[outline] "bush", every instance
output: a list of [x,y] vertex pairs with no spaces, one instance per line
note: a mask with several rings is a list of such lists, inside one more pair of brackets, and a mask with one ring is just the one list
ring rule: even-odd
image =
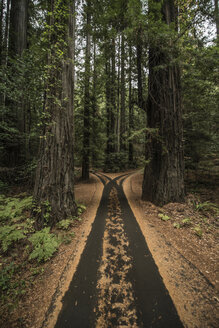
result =
[[39,231],[35,232],[30,238],[29,236],[29,241],[32,243],[33,249],[29,257],[29,259],[37,259],[38,261],[39,262],[44,261],[44,262],[48,260],[55,252],[58,248],[60,243],[57,237],[52,233],[50,233],[50,229],[51,228],[47,227]]

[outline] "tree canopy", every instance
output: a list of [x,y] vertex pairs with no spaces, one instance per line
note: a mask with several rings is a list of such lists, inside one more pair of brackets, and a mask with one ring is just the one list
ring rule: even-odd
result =
[[143,198],[161,204],[171,201],[182,201],[184,196],[184,169],[207,170],[215,165],[219,148],[218,135],[218,2],[211,0],[200,1],[118,0],[108,1],[88,0],[84,1],[56,0],[1,0],[0,51],[0,149],[0,185],[28,182],[35,183],[34,195],[36,206],[42,206],[42,216],[38,223],[42,222],[44,202],[52,203],[54,222],[77,212],[74,200],[74,167],[82,167],[82,178],[88,180],[90,169],[102,169],[115,172],[145,166],[145,179],[143,185]]

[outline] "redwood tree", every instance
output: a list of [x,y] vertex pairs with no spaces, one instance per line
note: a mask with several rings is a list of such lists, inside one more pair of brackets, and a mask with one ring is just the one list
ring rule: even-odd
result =
[[[149,80],[147,110],[148,129],[150,132],[148,136],[148,145],[147,163],[144,173],[142,199],[151,201],[158,205],[162,205],[169,202],[179,202],[184,200],[184,170],[183,147],[183,137],[182,118],[180,88],[180,72],[176,60],[177,52],[172,41],[172,37],[176,31],[176,18],[177,12],[174,0],[169,1],[151,0],[149,3],[150,16],[158,21],[162,20],[164,24],[163,28],[167,36],[166,40],[156,37],[154,42],[154,38],[150,37],[149,60]],[[159,5],[160,3],[160,11],[158,12]]]
[[48,52],[48,74],[49,78],[47,87],[46,102],[46,112],[47,122],[45,122],[45,135],[41,138],[40,153],[40,157],[37,168],[34,192],[34,197],[36,205],[35,209],[38,217],[38,227],[42,226],[45,222],[52,226],[55,222],[68,217],[76,215],[77,209],[74,197],[74,163],[73,156],[74,152],[73,137],[73,112],[74,58],[74,1],[62,0],[50,0],[51,10],[49,15],[50,19],[50,27],[48,31],[50,48]]

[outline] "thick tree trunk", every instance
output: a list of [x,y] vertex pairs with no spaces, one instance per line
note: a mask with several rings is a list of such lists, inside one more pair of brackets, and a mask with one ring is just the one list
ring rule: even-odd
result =
[[[40,150],[40,159],[37,166],[34,194],[35,203],[38,210],[37,218],[39,227],[46,223],[52,225],[59,220],[76,215],[77,209],[74,197],[74,169],[73,118],[73,98],[74,76],[74,38],[74,2],[68,6],[64,0],[62,4],[69,10],[68,18],[56,21],[54,18],[54,11],[51,18],[51,22],[62,25],[61,33],[68,44],[63,60],[59,58],[54,61],[53,54],[50,59],[50,64],[52,67],[50,73],[51,79],[48,88],[46,103],[46,109],[49,117],[49,121],[46,126],[45,136],[41,139]],[[56,43],[57,36],[53,35],[51,40],[51,45]],[[65,34],[62,32],[67,25]],[[57,81],[60,81],[60,85],[57,85]],[[62,9],[58,7],[57,10]]]
[[84,126],[83,147],[82,170],[82,179],[85,180],[89,180],[90,154],[90,101],[90,73],[91,41],[90,28],[91,18],[90,7],[91,5],[90,0],[87,0],[87,4],[86,13],[87,17],[86,28],[87,29],[86,33],[86,44],[85,67],[85,81],[84,104]]
[[27,20],[28,10],[27,12],[28,4],[28,0],[11,0],[10,22],[9,46],[9,54],[12,58],[16,56],[17,55],[22,55],[22,52],[26,49],[27,45]]
[[[143,186],[142,199],[151,201],[158,205],[162,205],[169,202],[180,202],[184,200],[184,169],[183,146],[183,138],[182,117],[181,106],[180,83],[180,74],[178,66],[174,62],[175,53],[173,49],[169,54],[165,53],[157,46],[151,45],[149,51],[149,84],[147,110],[148,128],[157,129],[157,135],[150,134],[150,149],[148,163],[145,168]],[[168,24],[174,21],[174,14],[175,10],[173,1],[165,1],[162,7],[163,17],[164,21]]]

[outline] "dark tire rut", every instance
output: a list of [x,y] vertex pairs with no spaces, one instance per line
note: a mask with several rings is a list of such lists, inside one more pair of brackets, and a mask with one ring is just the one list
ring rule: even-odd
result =
[[54,328],[86,328],[101,328],[124,327],[179,328],[183,327],[174,305],[164,284],[137,222],[125,196],[122,185],[127,176],[123,175],[112,179],[100,173],[98,176],[104,185],[103,195],[89,236],[78,266],[68,290],[63,298],[63,305],[56,324]]

